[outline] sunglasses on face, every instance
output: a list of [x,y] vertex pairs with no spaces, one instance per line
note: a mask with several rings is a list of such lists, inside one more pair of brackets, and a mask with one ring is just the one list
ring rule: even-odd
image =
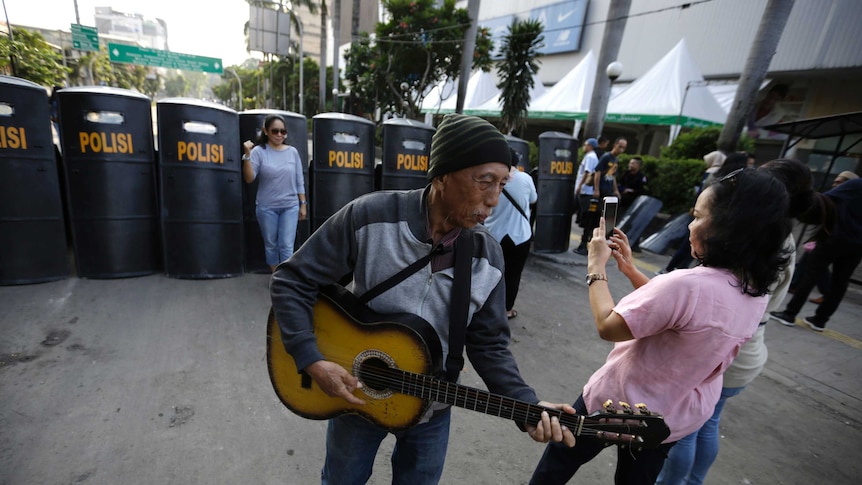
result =
[[269,132],[270,134],[275,135],[285,135],[287,134],[287,130],[285,129],[270,129]]

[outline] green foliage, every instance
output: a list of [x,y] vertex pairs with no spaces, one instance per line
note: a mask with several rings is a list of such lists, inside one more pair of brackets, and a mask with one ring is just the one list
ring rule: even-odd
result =
[[637,156],[643,160],[641,171],[647,176],[647,194],[660,199],[663,203],[662,212],[675,214],[688,211],[694,203],[695,197],[695,187],[700,185],[705,167],[702,159],[676,159],[658,158],[646,155],[632,155],[624,154],[619,157],[620,161],[619,174],[628,169],[628,162],[632,157]]
[[45,86],[64,85],[66,75],[69,71],[63,64],[63,55],[50,46],[41,34],[14,27],[13,28],[14,45],[7,35],[0,36],[0,71],[9,75],[13,75],[11,56],[15,58],[15,76]]
[[[368,114],[378,107],[383,112],[402,113],[412,118],[417,115],[428,88],[447,78],[455,78],[459,75],[463,39],[470,22],[467,9],[455,8],[455,0],[446,0],[439,6],[435,0],[383,0],[383,5],[389,13],[387,22],[378,23],[375,30],[376,38],[373,42],[368,36],[352,44],[346,55],[345,76],[355,97],[357,111]],[[492,46],[488,29],[478,29],[473,66],[488,71],[491,65],[490,54]]]
[[526,126],[526,116],[530,101],[530,91],[534,86],[534,75],[539,71],[539,64],[537,60],[541,54],[537,51],[543,44],[543,27],[540,21],[530,19],[521,21],[514,21],[508,28],[508,34],[504,37],[502,50],[504,55],[504,60],[498,69],[501,81],[496,85],[501,91],[501,96],[503,103],[501,114],[500,128],[503,133],[521,132]]
[[146,95],[150,97],[151,99],[155,97],[162,88],[162,79],[161,75],[154,71],[145,78],[142,92]]
[[[237,75],[242,84],[243,109],[272,108],[300,112],[299,95],[299,65],[296,57],[276,58],[272,61],[261,64],[253,63],[245,63],[241,66],[227,66],[221,76],[223,82],[212,87],[214,97],[234,109],[239,110]],[[306,57],[303,63],[304,114],[309,117],[317,114],[319,95],[319,65],[313,60]],[[271,94],[262,90],[262,86],[268,84],[270,79],[271,70],[274,89]],[[331,91],[332,72],[327,77],[327,92]]]
[[539,161],[539,149],[538,145],[534,142],[528,142],[529,148],[529,161],[531,169],[538,167]]
[[368,68],[375,60],[377,53],[371,42],[369,34],[361,32],[359,41],[354,41],[350,48],[345,54],[345,78],[351,86],[352,100],[352,113],[362,117],[373,113],[376,108],[377,90],[377,74],[376,70]]
[[[685,158],[700,158],[716,149],[718,140],[722,127],[714,126],[705,128],[696,128],[686,132],[681,133],[670,146],[661,148],[661,157],[674,159]],[[741,138],[737,147],[737,151],[742,151],[751,152],[754,148],[754,140],[747,137]]]

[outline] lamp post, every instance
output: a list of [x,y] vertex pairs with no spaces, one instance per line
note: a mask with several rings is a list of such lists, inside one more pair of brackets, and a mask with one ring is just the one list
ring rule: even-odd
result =
[[224,70],[230,72],[231,72],[237,80],[238,84],[238,93],[239,107],[239,111],[243,111],[243,100],[242,83],[240,78],[237,73],[232,69],[228,68]]
[[668,144],[672,143],[678,135],[682,127],[682,118],[684,114],[684,108],[686,103],[688,92],[691,87],[702,87],[708,84],[706,80],[692,80],[687,82],[684,90],[684,94],[682,98],[676,125],[672,125],[670,128],[669,139]]
[[608,64],[605,70],[606,78],[601,77],[597,72],[596,82],[585,129],[584,137],[597,137],[601,135],[610,97],[611,88],[614,81],[620,77],[623,71],[623,64],[617,61],[613,61]]
[[608,64],[605,71],[609,81],[606,100],[604,110],[604,112],[601,117],[600,134],[603,127],[604,120],[607,114],[607,106],[609,103],[611,97],[612,87],[613,83],[620,77],[623,71],[623,65],[619,61],[615,61]]
[[616,79],[620,77],[623,71],[623,65],[618,61],[614,61],[609,64],[606,69],[606,73],[612,84]]

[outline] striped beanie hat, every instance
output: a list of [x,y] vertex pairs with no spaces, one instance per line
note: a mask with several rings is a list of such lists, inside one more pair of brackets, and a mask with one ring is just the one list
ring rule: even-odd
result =
[[427,176],[429,181],[442,175],[489,162],[498,162],[510,167],[511,163],[510,146],[500,131],[488,122],[478,117],[459,114],[450,114],[445,116],[432,138],[430,160]]

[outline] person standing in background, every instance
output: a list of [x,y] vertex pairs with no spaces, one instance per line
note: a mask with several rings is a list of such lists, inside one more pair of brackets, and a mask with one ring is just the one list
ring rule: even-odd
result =
[[818,241],[811,253],[807,268],[795,292],[793,297],[782,312],[772,312],[771,316],[786,325],[793,325],[797,314],[801,309],[817,281],[817,277],[831,264],[833,269],[830,288],[813,316],[804,317],[803,321],[814,331],[822,332],[831,315],[836,311],[846,292],[853,273],[862,260],[862,179],[858,178],[844,182],[824,194],[835,204],[835,223],[823,225],[829,229],[829,236]]
[[599,145],[595,138],[588,138],[584,145],[584,155],[578,170],[575,188],[575,195],[579,209],[577,223],[584,229],[580,245],[573,252],[580,255],[587,255],[587,244],[597,223],[598,212],[597,205],[592,202],[595,190],[594,185],[594,174],[599,162],[596,152]]
[[607,152],[607,147],[610,140],[604,136],[599,136],[597,140],[598,145],[595,150],[598,160]]
[[594,184],[599,192],[599,199],[608,196],[615,196],[620,198],[620,194],[616,180],[616,174],[619,164],[618,156],[626,151],[627,145],[627,140],[621,137],[616,139],[611,151],[605,154],[600,158],[598,166],[594,175]]
[[[521,275],[529,254],[532,232],[530,222],[531,205],[537,201],[537,192],[531,177],[513,165],[510,170],[508,182],[502,192],[499,202],[485,222],[485,226],[491,234],[501,245],[505,264],[504,275],[506,294],[506,312],[509,319],[517,317],[518,313],[513,307],[519,290]],[[517,154],[512,153],[513,161]]]
[[284,119],[277,115],[270,115],[265,118],[264,125],[257,144],[249,140],[243,143],[242,171],[244,182],[250,183],[260,176],[256,200],[256,215],[264,242],[266,262],[272,271],[281,262],[291,257],[293,253],[298,221],[307,219],[307,204],[301,158],[295,147],[285,144],[287,133]]

